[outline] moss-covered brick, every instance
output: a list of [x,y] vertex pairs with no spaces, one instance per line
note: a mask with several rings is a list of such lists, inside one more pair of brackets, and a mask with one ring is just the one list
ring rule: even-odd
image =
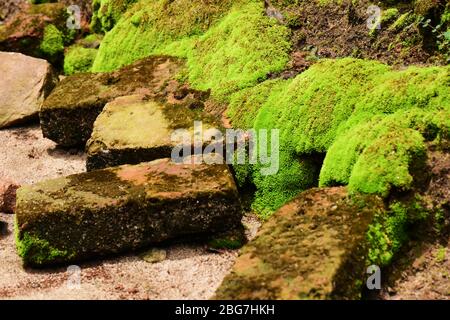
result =
[[86,73],[69,76],[62,80],[55,89],[45,101],[40,112],[41,126],[44,136],[63,146],[73,146],[84,145],[91,135],[94,121],[107,103],[117,97],[138,93],[154,97],[162,95],[168,83],[182,67],[183,63],[178,59],[162,56],[158,56],[142,60],[112,73],[90,74]]
[[90,172],[42,182],[37,184],[20,188],[17,193],[16,225],[16,234],[18,250],[26,265],[39,266],[57,263],[66,263],[124,252],[162,242],[169,239],[204,235],[209,237],[213,234],[235,229],[240,223],[242,216],[237,190],[232,176],[226,165],[188,164],[176,164],[169,159],[163,159],[132,166],[128,165]]
[[214,120],[200,109],[191,109],[180,101],[176,104],[171,104],[156,100],[149,100],[141,95],[133,95],[118,98],[107,104],[95,122],[93,132],[86,146],[87,154],[87,169],[92,170],[124,164],[136,164],[142,162],[171,157],[172,150],[181,141],[172,141],[172,133],[178,129],[183,129],[190,133],[190,142],[187,146],[190,150],[194,148],[194,121],[201,121],[203,135],[205,136],[219,126],[214,124]]
[[285,300],[308,299],[359,299],[366,277],[367,257],[370,250],[366,235],[376,212],[384,210],[383,200],[375,196],[367,196],[349,197],[345,187],[312,189],[301,194],[292,201],[281,208],[263,225],[256,238],[244,246],[232,269],[231,273],[226,277],[216,293],[215,299],[280,299]]

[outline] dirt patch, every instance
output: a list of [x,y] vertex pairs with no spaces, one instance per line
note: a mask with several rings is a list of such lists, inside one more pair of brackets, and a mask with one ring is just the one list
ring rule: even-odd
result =
[[[352,1],[346,0],[339,4],[332,0],[329,4],[319,4],[315,1],[299,1],[295,4],[286,4],[294,1],[278,0],[272,0],[270,5],[269,16],[280,17],[280,22],[286,25],[292,30],[293,50],[291,57],[291,63],[288,68],[281,76],[285,77],[294,76],[302,71],[319,58],[335,58],[351,56],[351,57],[377,60],[388,64],[402,66],[412,65],[443,64],[446,60],[438,53],[435,34],[431,32],[431,28],[424,28],[416,22],[414,3],[399,2],[395,5],[387,6],[379,3],[382,20],[379,28],[372,29],[368,27],[368,22],[373,13],[370,8],[374,2],[367,0]],[[423,13],[425,19],[430,18],[433,26],[439,24],[440,15],[444,10],[446,2],[441,0],[442,4],[436,4],[436,9]],[[398,19],[404,14],[410,13],[410,18]]]

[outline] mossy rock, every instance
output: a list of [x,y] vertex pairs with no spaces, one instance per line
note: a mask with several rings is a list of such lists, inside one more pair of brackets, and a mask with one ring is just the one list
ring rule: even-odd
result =
[[17,193],[16,222],[16,234],[18,250],[25,264],[32,266],[41,266],[58,263],[67,263],[92,258],[96,258],[137,249],[171,239],[204,235],[208,237],[213,234],[236,228],[240,224],[242,213],[236,187],[232,176],[226,165],[188,164],[177,164],[168,159],[163,159],[133,166],[129,165],[90,172],[42,182],[34,185],[20,188]]
[[64,46],[71,43],[73,41],[77,31],[68,29],[65,22],[68,18],[66,7],[63,3],[44,3],[42,4],[30,5],[26,10],[19,12],[3,26],[0,29],[0,51],[7,51],[18,52],[35,57],[44,58],[54,63],[58,64],[62,61]]
[[160,101],[147,99],[141,95],[119,97],[107,104],[95,122],[92,135],[86,146],[87,154],[87,169],[92,170],[124,164],[135,164],[142,162],[171,157],[172,151],[181,141],[172,140],[172,135],[175,130],[185,130],[189,140],[184,147],[190,150],[194,150],[194,121],[200,121],[202,126],[203,144],[207,145],[210,141],[207,135],[216,132],[215,128],[219,128],[212,118],[199,109],[191,109],[181,100],[173,100],[177,102],[172,104]]
[[255,239],[244,246],[230,273],[224,280],[215,295],[216,299],[270,300],[323,299],[357,299],[361,297],[362,285],[367,277],[365,273],[368,261],[369,244],[367,240],[367,233],[376,213],[385,209],[381,198],[370,196],[349,197],[346,188],[311,189],[301,194],[292,201],[278,210],[262,227]]
[[69,147],[74,146],[84,146],[91,135],[94,122],[107,103],[118,97],[138,93],[152,97],[165,96],[165,89],[170,81],[183,68],[183,62],[179,59],[162,56],[145,59],[115,72],[94,74],[84,73],[69,76],[62,80],[55,89],[45,101],[40,112],[41,126],[44,136],[63,146]]

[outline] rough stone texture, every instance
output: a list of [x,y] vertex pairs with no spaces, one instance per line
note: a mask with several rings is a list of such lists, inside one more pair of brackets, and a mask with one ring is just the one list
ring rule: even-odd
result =
[[27,0],[2,0],[0,3],[0,24],[5,22],[9,20],[16,12],[21,10],[22,8],[28,4]]
[[4,25],[0,26],[0,51],[8,51],[17,52],[36,57],[43,57],[40,47],[41,42],[43,38],[45,26],[52,24],[62,31],[68,30],[66,26],[67,14],[65,5],[61,3],[47,3],[36,5],[30,5],[19,11],[7,21]]
[[8,180],[1,180],[0,183],[0,212],[9,213],[13,213],[15,209],[16,199],[16,192],[19,187],[19,185],[18,185],[12,181]]
[[41,126],[45,137],[50,139],[62,146],[75,146],[84,145],[91,135],[94,121],[107,103],[118,97],[134,94],[142,94],[152,97],[164,95],[170,79],[181,69],[182,61],[177,59],[162,56],[147,58],[112,73],[86,74],[79,74],[65,77],[45,101],[40,113]]
[[172,133],[178,129],[185,129],[190,135],[190,142],[186,145],[190,150],[194,148],[194,121],[202,121],[202,131],[205,143],[209,142],[211,133],[216,132],[218,126],[213,124],[214,120],[199,109],[191,109],[181,104],[170,104],[159,101],[146,99],[141,95],[132,95],[118,98],[107,104],[95,122],[92,135],[87,144],[87,171],[125,164],[132,164],[164,158],[170,158],[172,150],[180,142],[171,140]]
[[221,299],[347,299],[358,298],[361,292],[361,286],[365,281],[366,264],[365,260],[367,248],[366,240],[366,232],[375,212],[383,207],[382,201],[376,197],[348,198],[346,188],[312,189],[301,194],[274,214],[269,221],[265,223],[255,239],[244,247],[232,270],[216,293],[216,298]]
[[50,92],[56,84],[57,80],[49,63],[44,60],[26,56],[22,54],[14,53],[0,52],[0,128],[6,127],[24,122],[31,118],[36,117],[45,98]]
[[70,176],[20,188],[17,193],[16,224],[16,236],[18,240],[18,250],[25,264],[35,266],[75,261],[127,251],[181,236],[190,237],[203,234],[213,234],[234,228],[240,224],[242,214],[237,191],[233,178],[226,165],[187,164],[179,165],[172,162],[168,158],[133,166],[129,165]]

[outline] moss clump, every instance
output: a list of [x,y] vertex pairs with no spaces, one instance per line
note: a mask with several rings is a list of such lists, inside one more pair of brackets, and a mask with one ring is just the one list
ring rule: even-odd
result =
[[91,20],[91,29],[96,32],[106,32],[112,29],[119,20],[126,10],[134,4],[138,0],[93,0],[92,4],[93,12]]
[[289,32],[287,28],[278,24],[276,20],[267,18],[264,12],[262,4],[258,3],[250,3],[244,6],[235,8],[216,26],[207,31],[195,44],[194,49],[188,53],[189,79],[193,86],[203,90],[212,89],[213,95],[220,98],[224,98],[229,94],[240,89],[252,86],[265,79],[269,73],[283,70],[289,59],[288,53],[290,49]]
[[[245,107],[247,100],[259,105],[253,105],[249,112],[252,116],[256,114],[252,127],[256,129],[280,129],[280,170],[275,176],[261,176],[259,166],[249,166],[248,175],[257,188],[254,208],[265,215],[278,207],[301,191],[317,184],[316,171],[321,169],[320,185],[350,184],[350,190],[385,195],[393,188],[408,190],[413,184],[412,166],[423,159],[424,151],[423,141],[448,136],[450,104],[450,93],[448,86],[450,75],[450,67],[410,68],[397,72],[386,65],[376,62],[347,58],[338,60],[323,60],[292,80],[282,81],[275,85],[266,84],[268,92],[248,89],[245,94],[238,93],[233,96],[230,112],[233,121],[249,126],[250,118],[241,117],[242,112],[235,111]],[[327,153],[323,167],[320,158],[310,156]]]
[[403,203],[399,202],[395,202],[391,203],[387,212],[379,212],[374,216],[374,221],[369,227],[367,234],[367,239],[369,244],[368,263],[372,264],[376,264],[380,266],[387,266],[391,261],[395,254],[408,239],[410,227],[416,223],[425,221],[431,213],[423,207],[420,197],[416,197],[411,201]]
[[98,49],[89,48],[85,48],[79,45],[75,45],[67,49],[64,60],[64,72],[67,76],[75,73],[84,72],[90,72],[91,68],[97,54]]
[[70,259],[70,255],[67,250],[62,250],[52,247],[48,241],[43,239],[39,239],[39,237],[32,235],[27,232],[20,234],[17,223],[15,220],[14,227],[17,251],[19,256],[23,258],[24,265],[29,265],[38,266],[46,264],[50,262],[60,261],[64,261],[66,259]]
[[54,24],[50,24],[45,27],[43,39],[40,46],[41,51],[46,55],[52,57],[56,56],[64,51],[64,35]]
[[416,16],[411,12],[406,12],[397,18],[397,20],[391,25],[389,29],[392,30],[398,31],[403,29],[414,22],[416,18]]
[[399,13],[398,9],[396,8],[391,8],[387,9],[382,12],[381,23],[382,24],[388,23],[393,21],[394,19],[398,17]]
[[[172,55],[185,55],[185,50],[192,37],[200,35],[205,31],[230,8],[232,0],[223,1],[215,0],[209,2],[182,0],[169,2],[164,0],[140,0],[130,9],[124,15],[111,31],[107,33],[100,47],[99,54],[94,64],[94,72],[110,71],[144,57],[166,51]],[[172,45],[169,49],[165,47]]]
[[94,72],[109,71],[149,55],[156,54],[167,54],[188,58],[188,78],[192,86],[202,90],[210,89],[217,98],[226,100],[227,94],[256,84],[260,81],[266,79],[268,73],[282,70],[289,59],[290,46],[288,29],[265,15],[262,3],[245,0],[235,1],[210,1],[206,4],[201,2],[181,1],[170,2],[141,0],[131,9],[124,16],[112,30],[106,34],[93,67]]
[[450,114],[448,110],[426,110],[413,108],[409,110],[402,110],[388,116],[380,115],[373,117],[368,123],[364,122],[354,127],[338,137],[329,149],[322,168],[320,178],[320,186],[329,186],[339,184],[349,184],[350,191],[358,191],[368,193],[376,193],[387,196],[392,186],[398,190],[407,190],[412,187],[413,177],[410,172],[411,165],[417,166],[424,162],[425,152],[424,139],[429,140],[447,138],[450,131]]

